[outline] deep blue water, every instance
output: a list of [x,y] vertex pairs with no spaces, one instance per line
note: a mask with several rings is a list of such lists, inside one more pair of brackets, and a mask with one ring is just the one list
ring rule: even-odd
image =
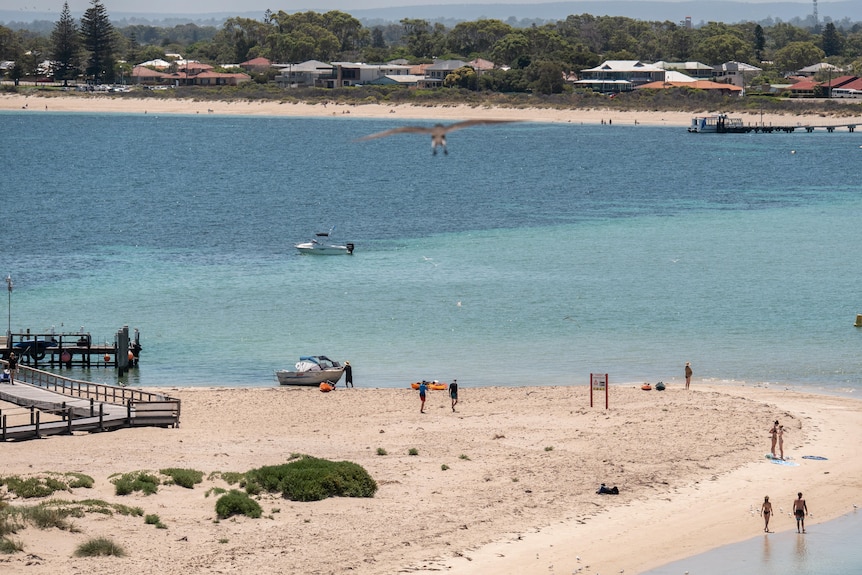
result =
[[[680,128],[524,123],[472,128],[451,134],[449,156],[431,156],[427,139],[409,134],[361,143],[355,138],[399,123],[388,120],[81,114],[32,111],[2,114],[3,270],[15,283],[10,313],[12,329],[87,331],[108,342],[123,324],[140,330],[144,348],[141,367],[127,377],[133,385],[273,385],[273,370],[292,366],[300,355],[322,354],[354,364],[357,383],[367,386],[400,386],[418,379],[453,379],[472,385],[586,384],[590,372],[608,372],[612,382],[679,380],[685,360],[692,362],[697,379],[787,383],[836,390],[856,389],[862,373],[862,332],[852,325],[862,306],[859,291],[862,199],[856,173],[862,154],[860,133],[693,135]],[[334,225],[336,236],[358,246],[353,257],[300,256],[292,245]],[[80,377],[111,380],[114,373],[96,369]]]

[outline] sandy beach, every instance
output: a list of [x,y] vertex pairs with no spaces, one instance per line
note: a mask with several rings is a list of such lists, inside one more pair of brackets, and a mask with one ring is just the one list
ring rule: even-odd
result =
[[[591,408],[588,387],[462,388],[457,413],[451,410],[446,391],[431,391],[426,414],[419,413],[418,393],[410,389],[339,389],[327,395],[313,388],[192,388],[163,390],[182,400],[182,420],[179,429],[142,428],[2,444],[3,475],[29,476],[43,472],[79,472],[95,478],[95,485],[53,495],[64,500],[96,499],[143,508],[145,514],[157,514],[166,529],[157,529],[139,517],[90,513],[73,519],[74,531],[23,529],[11,537],[23,544],[24,552],[0,556],[2,573],[35,575],[73,572],[162,574],[201,573],[354,573],[368,575],[399,573],[574,573],[580,568],[599,573],[636,573],[728,543],[761,535],[764,523],[758,512],[764,495],[769,495],[777,512],[770,526],[775,532],[796,528],[788,510],[798,490],[804,492],[811,514],[807,528],[850,511],[862,494],[861,411],[857,400],[774,388],[698,384],[687,392],[676,382],[665,391],[642,391],[637,385],[611,386],[609,410],[597,399]],[[380,486],[375,498],[335,498],[313,503],[294,503],[274,494],[260,497],[264,518],[235,517],[217,521],[213,488],[230,488],[216,474],[287,462],[294,453],[363,465]],[[192,489],[163,484],[155,495],[116,496],[110,478],[118,474],[170,467],[190,468],[204,472],[204,482]],[[127,557],[72,558],[73,551],[80,543],[104,535],[125,548]],[[764,458],[770,443],[768,431],[776,418],[788,428],[784,450],[799,466],[776,465]],[[619,487],[619,495],[596,495],[600,483]],[[32,505],[39,501],[6,497],[12,505]],[[803,460],[802,455],[820,455],[828,460]]]
[[[498,119],[552,123],[639,125],[648,126],[688,126],[694,114],[687,112],[653,111],[617,111],[597,109],[510,108],[470,105],[423,106],[396,104],[314,104],[283,102],[242,100],[227,102],[185,99],[137,98],[121,97],[108,94],[77,94],[44,96],[13,94],[0,95],[0,110],[26,110],[34,112],[86,112],[160,114],[208,114],[260,116],[380,118],[430,119],[448,121],[477,118],[482,119]],[[761,114],[755,111],[747,114],[733,114],[734,117],[741,117],[746,124],[787,125],[818,125],[847,124],[852,118],[829,118],[788,114]],[[705,110],[700,114],[718,113]]]

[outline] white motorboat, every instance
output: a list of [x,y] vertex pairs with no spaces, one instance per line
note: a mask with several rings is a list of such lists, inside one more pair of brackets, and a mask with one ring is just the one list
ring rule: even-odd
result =
[[302,253],[316,255],[352,255],[354,248],[354,243],[346,243],[342,245],[332,243],[331,237],[332,229],[327,232],[317,232],[314,239],[308,242],[296,244],[295,247]]
[[276,376],[280,385],[316,386],[324,382],[329,382],[334,385],[340,380],[345,368],[338,362],[332,360],[325,356],[302,356],[295,366],[295,371],[282,370],[276,371]]

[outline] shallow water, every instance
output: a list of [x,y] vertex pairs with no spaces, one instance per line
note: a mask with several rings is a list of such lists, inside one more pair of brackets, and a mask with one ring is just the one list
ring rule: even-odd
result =
[[[323,354],[353,364],[358,386],[398,387],[419,379],[459,380],[464,385],[586,384],[591,372],[609,373],[611,383],[633,381],[680,382],[684,361],[692,361],[697,380],[792,384],[827,390],[856,390],[862,380],[861,331],[852,324],[862,305],[859,296],[860,190],[848,167],[859,163],[860,133],[693,135],[681,128],[524,124],[475,128],[452,135],[449,156],[430,156],[426,140],[406,135],[356,144],[354,138],[398,123],[390,120],[272,118],[40,113],[2,113],[5,270],[15,281],[8,312],[12,330],[92,332],[96,341],[110,341],[122,324],[141,330],[143,349],[141,366],[123,379],[132,385],[274,385],[274,370],[292,367],[301,355]],[[357,244],[354,257],[300,256],[292,245],[332,225],[338,238]],[[95,381],[116,381],[113,370],[94,369],[70,374]]]
[[642,575],[679,575],[685,573],[692,575],[723,575],[731,572],[737,575],[848,575],[862,572],[862,547],[858,545],[859,535],[862,530],[862,515],[855,511],[838,519],[818,525],[807,525],[806,534],[797,534],[795,530],[758,536],[737,544],[725,546],[703,554],[681,560],[647,572]]

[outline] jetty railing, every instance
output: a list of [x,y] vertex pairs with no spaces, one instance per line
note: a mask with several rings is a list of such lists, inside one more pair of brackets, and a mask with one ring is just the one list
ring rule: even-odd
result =
[[127,405],[129,401],[140,402],[150,402],[179,401],[163,394],[145,391],[138,389],[106,384],[102,384],[73,379],[20,364],[16,371],[15,379],[51,391],[72,397],[88,399],[119,405]]
[[[51,434],[66,433],[70,434],[74,431],[104,431],[121,427],[152,426],[179,427],[181,401],[164,394],[108,384],[102,384],[73,379],[19,364],[14,378],[16,383],[25,385],[8,387],[1,386],[0,395],[4,401],[15,403],[21,407],[0,412],[0,441],[11,439],[30,439]],[[42,390],[43,396],[35,396],[23,388]],[[0,364],[9,365],[6,361],[0,360]],[[41,414],[48,416],[44,423]]]

